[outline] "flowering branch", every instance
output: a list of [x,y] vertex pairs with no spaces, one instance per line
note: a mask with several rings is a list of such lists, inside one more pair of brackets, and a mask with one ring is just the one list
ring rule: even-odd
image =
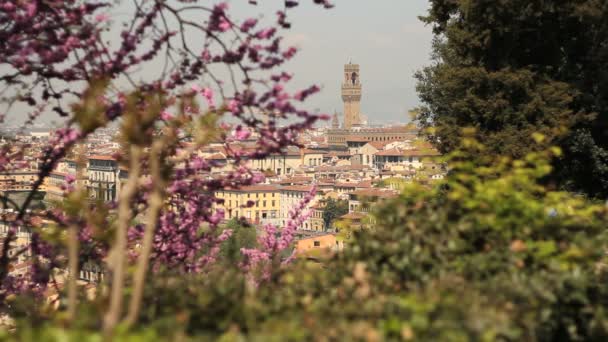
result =
[[291,261],[295,253],[295,249],[291,256],[284,260],[279,260],[280,254],[292,246],[297,228],[307,220],[310,215],[310,210],[306,210],[308,206],[314,198],[316,193],[316,188],[314,185],[310,190],[298,204],[298,205],[290,210],[289,217],[285,225],[282,229],[278,230],[276,226],[267,223],[264,227],[264,232],[258,239],[259,248],[255,249],[242,248],[241,252],[246,258],[241,266],[245,271],[250,273],[255,271],[260,272],[259,280],[254,279],[254,283],[258,283],[269,279],[271,267],[278,263],[283,265]]

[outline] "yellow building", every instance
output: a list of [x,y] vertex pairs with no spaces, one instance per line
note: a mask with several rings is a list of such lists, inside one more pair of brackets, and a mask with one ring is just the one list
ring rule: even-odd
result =
[[[215,197],[223,200],[223,204],[218,205],[217,207],[225,210],[225,219],[244,217],[251,223],[260,223],[276,221],[279,217],[280,205],[280,194],[279,187],[272,185],[255,185],[244,187],[240,189],[223,190],[215,192]],[[249,200],[254,204],[250,207],[246,207]]]
[[32,189],[32,184],[37,180],[38,176],[38,171],[34,170],[27,170],[23,171],[13,171],[2,173],[0,175],[0,191],[28,191]]
[[64,191],[63,187],[67,184],[66,180],[67,174],[57,171],[53,171],[45,178],[43,183],[42,190],[46,192],[45,201],[58,201],[63,199],[64,195]]
[[295,247],[297,256],[314,257],[327,256],[334,252],[339,251],[343,249],[343,245],[341,241],[337,239],[335,234],[327,233],[323,234],[317,234],[300,238],[296,243]]

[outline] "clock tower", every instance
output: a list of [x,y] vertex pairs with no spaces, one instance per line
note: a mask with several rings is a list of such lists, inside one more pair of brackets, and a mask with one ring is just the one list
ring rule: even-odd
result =
[[359,64],[352,64],[350,62],[344,66],[344,77],[341,89],[342,97],[344,104],[344,128],[348,129],[361,124],[360,108],[361,88],[359,69]]

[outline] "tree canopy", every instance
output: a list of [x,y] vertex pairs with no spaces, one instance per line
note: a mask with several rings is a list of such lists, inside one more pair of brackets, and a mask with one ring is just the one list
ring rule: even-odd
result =
[[567,189],[603,198],[608,197],[608,93],[606,89],[608,74],[608,7],[601,1],[534,1],[512,0],[493,2],[478,0],[432,0],[429,12],[423,20],[432,26],[435,34],[433,46],[433,64],[417,72],[419,94],[424,104],[417,118],[418,123],[428,129],[427,134],[440,150],[445,152],[454,150],[458,145],[463,127],[477,128],[477,138],[488,147],[486,153],[503,154],[519,157],[544,146],[533,144],[532,133],[542,133],[546,138],[544,147],[554,145],[562,147],[564,154],[554,162],[555,170],[549,177]]

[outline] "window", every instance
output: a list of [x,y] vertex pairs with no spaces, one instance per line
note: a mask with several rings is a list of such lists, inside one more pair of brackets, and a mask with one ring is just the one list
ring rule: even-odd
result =
[[274,208],[275,204],[275,200],[272,200],[272,205]]
[[264,199],[263,204],[263,206],[266,207],[267,203]]
[[320,241],[316,240],[313,242],[314,246],[315,247],[320,247]]

